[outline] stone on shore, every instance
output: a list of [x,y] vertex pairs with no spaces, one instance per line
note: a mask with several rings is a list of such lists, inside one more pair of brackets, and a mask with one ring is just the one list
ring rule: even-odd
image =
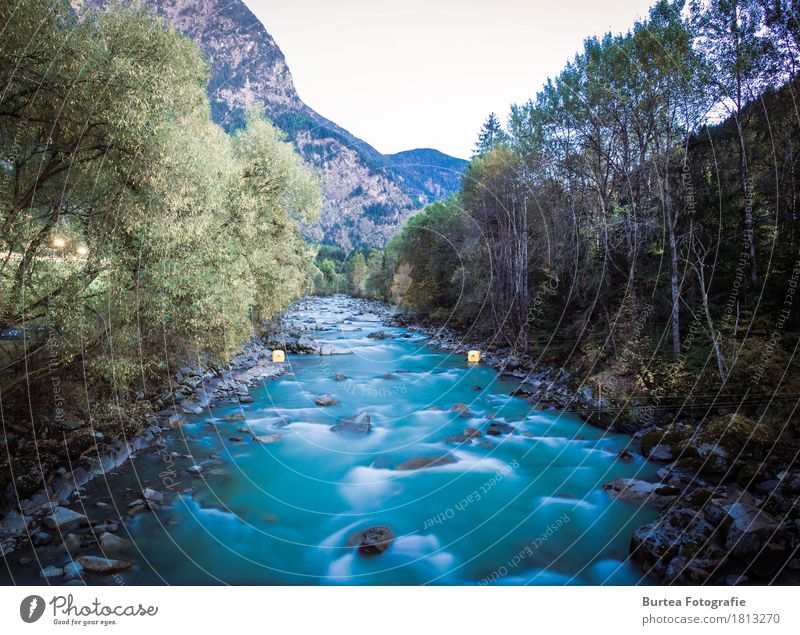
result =
[[124,560],[119,560],[96,556],[81,556],[75,560],[79,564],[87,571],[100,574],[110,574],[131,568],[132,563]]
[[81,578],[84,572],[84,567],[80,563],[72,561],[65,565],[63,569],[64,578],[63,579],[65,582],[68,581]]
[[780,526],[772,516],[752,505],[740,502],[735,502],[723,507],[727,518],[730,523],[725,545],[731,554],[744,560],[749,560],[757,556],[762,549],[774,538]]
[[127,545],[127,541],[111,533],[103,532],[98,538],[98,543],[103,550],[110,550],[121,549]]
[[157,502],[161,502],[165,499],[161,492],[145,487],[142,493],[144,499]]
[[656,505],[662,506],[674,500],[681,491],[677,488],[657,483],[651,483],[638,479],[618,478],[603,485],[603,489],[615,498],[620,500],[640,503],[647,502]]
[[46,527],[55,530],[64,530],[79,525],[88,524],[88,518],[84,515],[64,507],[56,506],[50,515],[45,517],[43,521]]
[[24,516],[13,510],[12,509],[5,517],[0,524],[0,534],[5,534],[11,536],[15,536],[23,534],[26,530],[31,518]]
[[47,566],[41,570],[39,576],[45,579],[51,578],[62,577],[64,573],[64,569],[52,566]]

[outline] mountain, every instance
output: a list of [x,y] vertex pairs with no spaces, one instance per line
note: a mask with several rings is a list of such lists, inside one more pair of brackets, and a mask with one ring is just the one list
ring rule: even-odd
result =
[[[214,120],[229,132],[241,126],[248,110],[258,108],[288,135],[306,161],[317,168],[322,178],[325,203],[320,223],[305,229],[311,239],[337,244],[345,248],[383,245],[408,215],[426,203],[445,197],[457,190],[466,162],[431,149],[412,150],[392,155],[383,155],[371,146],[307,106],[298,95],[283,53],[262,24],[241,0],[123,0],[127,3],[142,5],[164,17],[177,29],[193,40],[207,56],[211,69],[208,91]],[[77,11],[89,7],[103,8],[109,0],[71,0]]]

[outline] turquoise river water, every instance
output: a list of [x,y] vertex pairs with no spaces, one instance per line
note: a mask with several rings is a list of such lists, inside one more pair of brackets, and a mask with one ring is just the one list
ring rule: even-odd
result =
[[[156,513],[139,513],[117,533],[128,545],[108,555],[135,563],[120,579],[132,584],[649,584],[641,569],[627,558],[632,530],[656,517],[654,510],[611,499],[601,485],[617,477],[651,478],[656,470],[637,454],[628,462],[617,457],[623,449],[635,449],[631,438],[586,425],[575,415],[541,407],[508,394],[521,385],[483,364],[470,365],[463,356],[432,348],[420,333],[357,318],[358,306],[349,298],[314,299],[291,317],[330,330],[308,331],[315,340],[353,350],[347,355],[287,355],[289,374],[263,383],[251,392],[254,404],[223,404],[193,418],[174,435],[164,436],[169,450],[183,455],[175,460],[179,493],[167,497]],[[90,484],[84,497],[88,505],[98,500],[124,508],[144,484],[157,490],[164,457],[146,449],[115,474]],[[346,543],[353,532],[378,525],[389,526],[396,538],[382,556],[364,556]],[[333,432],[330,426],[363,410],[371,415],[372,431],[363,437]],[[506,422],[515,428],[515,433],[477,438],[467,445],[442,441],[445,437]],[[409,458],[447,456],[456,461],[416,470],[394,469]],[[281,435],[272,443],[258,443],[239,431],[244,425],[259,436]],[[321,394],[332,394],[340,404],[321,407],[313,402]],[[194,463],[204,466],[202,479],[181,471]],[[380,340],[366,337],[377,329],[394,337]],[[244,421],[224,420],[241,412]]]

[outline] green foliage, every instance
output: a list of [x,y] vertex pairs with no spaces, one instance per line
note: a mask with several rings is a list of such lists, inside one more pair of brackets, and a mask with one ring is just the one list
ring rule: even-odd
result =
[[[423,313],[454,319],[487,336],[487,345],[501,345],[581,369],[591,385],[625,401],[628,397],[655,404],[666,414],[679,394],[683,405],[707,416],[709,401],[731,402],[746,393],[755,405],[780,382],[779,392],[791,396],[800,392],[794,349],[800,329],[800,309],[785,306],[800,278],[798,122],[798,16],[794,2],[749,0],[690,3],[661,0],[627,33],[588,38],[580,52],[527,103],[513,106],[504,131],[495,115],[485,122],[458,197],[411,216],[383,255],[393,275],[387,296]],[[770,405],[770,415],[791,417],[792,399],[777,397]]]
[[231,138],[211,122],[205,90],[208,70],[197,48],[159,19],[139,10],[116,7],[77,21],[67,3],[38,0],[13,0],[0,6],[0,82],[6,89],[0,97],[1,214],[3,259],[0,270],[2,328],[35,325],[37,337],[19,351],[7,347],[0,383],[5,400],[53,379],[85,374],[94,399],[111,391],[154,390],[167,368],[191,358],[225,362],[261,322],[269,319],[290,300],[311,288],[313,255],[301,237],[297,221],[310,222],[322,209],[319,183],[272,125],[255,115]]

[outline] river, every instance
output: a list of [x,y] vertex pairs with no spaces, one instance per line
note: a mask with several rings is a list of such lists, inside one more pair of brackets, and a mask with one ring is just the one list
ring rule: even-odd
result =
[[[179,494],[168,495],[156,513],[138,513],[116,533],[127,542],[108,555],[135,563],[126,573],[96,581],[141,584],[651,584],[627,553],[633,529],[656,518],[656,509],[611,499],[601,485],[617,477],[651,478],[657,469],[635,454],[621,461],[619,452],[636,447],[630,437],[591,427],[575,415],[539,406],[509,394],[521,385],[483,364],[468,364],[465,357],[431,347],[423,334],[358,316],[360,304],[348,297],[313,298],[290,316],[295,321],[322,329],[309,332],[315,340],[353,351],[342,355],[286,355],[287,375],[263,383],[251,392],[253,404],[222,404],[192,418],[176,433],[164,436],[167,450],[174,452]],[[84,496],[88,508],[114,504],[122,511],[145,485],[157,489],[164,467],[163,452],[143,451],[114,474],[91,482]],[[382,555],[363,555],[347,543],[353,533],[374,526],[389,526],[395,539]],[[372,430],[364,436],[331,431],[338,421],[363,411],[370,415]],[[395,469],[411,458],[448,456],[423,469]],[[452,438],[470,428],[485,434],[462,444]],[[327,393],[339,404],[319,407],[314,400]],[[182,471],[194,463],[203,466],[202,478]],[[387,334],[386,340],[367,337],[375,330]],[[509,434],[487,435],[488,427]],[[263,440],[255,442],[248,430]]]

